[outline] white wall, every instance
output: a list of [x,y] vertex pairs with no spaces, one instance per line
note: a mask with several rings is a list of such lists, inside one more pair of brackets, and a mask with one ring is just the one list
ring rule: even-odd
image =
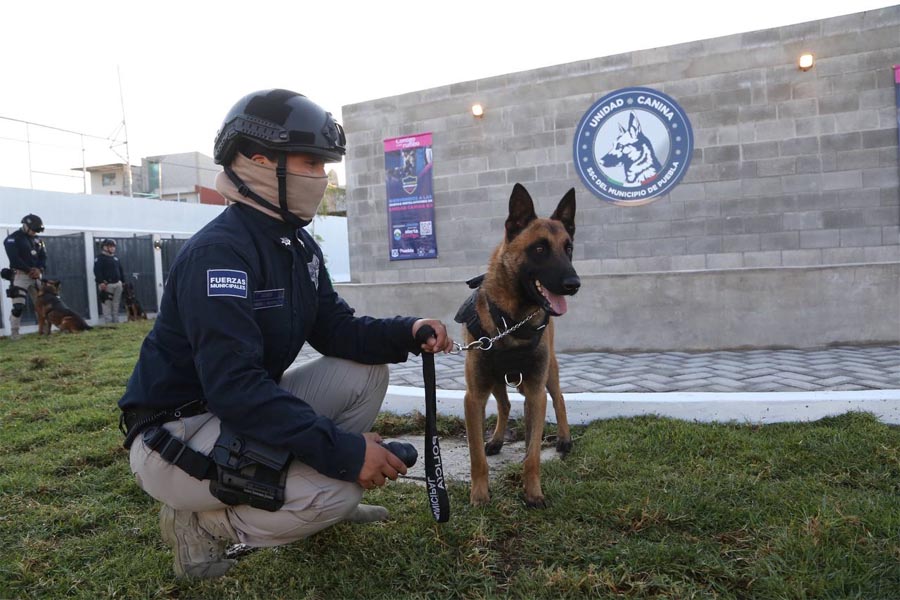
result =
[[[99,236],[106,234],[158,234],[164,236],[189,237],[223,210],[223,206],[182,203],[120,196],[74,194],[0,187],[0,232],[4,235],[19,227],[23,216],[30,213],[36,214],[43,219],[46,231],[44,235],[57,235],[78,232],[89,232]],[[317,236],[333,279],[337,282],[350,281],[346,217],[317,217],[308,230]],[[6,259],[5,253],[0,260],[5,267]]]
[[350,282],[350,268],[347,218],[334,216],[317,216],[307,228],[322,248],[327,266],[333,282]]
[[55,235],[82,231],[123,234],[149,234],[156,233],[167,236],[188,237],[221,212],[225,207],[219,206],[179,203],[120,196],[76,194],[0,187],[0,228],[13,229],[20,227],[21,218],[28,213],[36,214],[42,218],[46,230],[44,235]]
[[[86,232],[89,246],[91,237],[156,234],[162,237],[188,238],[223,211],[225,207],[219,206],[104,195],[90,195],[0,187],[0,237],[4,237],[21,226],[22,217],[30,213],[40,216],[45,224],[44,237],[81,232]],[[317,217],[308,229],[316,236],[323,251],[329,271],[334,282],[345,282],[350,280],[347,222],[346,217],[330,217]],[[10,308],[5,301],[5,294],[0,293],[0,309],[8,314]],[[0,267],[8,267],[8,259],[4,251],[0,256]],[[93,285],[88,296],[94,296]],[[6,285],[0,284],[4,292]]]

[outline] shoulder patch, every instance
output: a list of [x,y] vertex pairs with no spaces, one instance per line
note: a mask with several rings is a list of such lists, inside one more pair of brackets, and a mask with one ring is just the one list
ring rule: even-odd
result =
[[248,278],[246,272],[238,270],[222,269],[211,269],[207,271],[207,288],[209,297],[216,296],[226,296],[244,298],[248,298],[247,289]]

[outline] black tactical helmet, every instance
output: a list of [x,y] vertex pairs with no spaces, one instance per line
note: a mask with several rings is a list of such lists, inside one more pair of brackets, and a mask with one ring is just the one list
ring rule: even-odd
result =
[[227,114],[215,140],[214,159],[217,164],[230,165],[242,140],[251,141],[267,149],[279,152],[303,152],[321,156],[328,162],[340,162],[345,152],[345,138],[343,130],[331,114],[301,94],[283,89],[271,89],[252,93],[239,100]]
[[44,228],[42,220],[39,216],[32,214],[27,214],[21,221],[28,229],[36,233],[40,233],[44,231]]
[[117,246],[117,245],[116,241],[110,238],[109,238],[102,240],[101,244],[100,245],[102,249],[102,247],[111,246]]

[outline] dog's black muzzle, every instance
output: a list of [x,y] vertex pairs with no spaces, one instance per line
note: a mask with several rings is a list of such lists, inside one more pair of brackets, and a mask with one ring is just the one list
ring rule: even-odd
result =
[[564,295],[572,295],[576,294],[579,290],[581,285],[580,278],[576,275],[565,277],[561,283]]

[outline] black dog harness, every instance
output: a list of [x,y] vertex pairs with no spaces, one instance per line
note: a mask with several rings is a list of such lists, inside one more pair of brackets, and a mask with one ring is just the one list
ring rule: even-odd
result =
[[[530,344],[519,347],[508,348],[486,355],[492,371],[503,375],[507,384],[513,387],[518,387],[522,380],[522,373],[534,364],[539,343],[550,318],[549,312],[545,311],[544,318],[538,326],[523,326],[511,332],[512,337],[522,340],[529,340]],[[453,319],[457,322],[464,324],[471,335],[476,339],[491,339],[490,335],[481,324],[476,308],[478,297],[485,292],[480,288],[485,276],[480,275],[465,282],[474,291],[461,306]],[[503,331],[508,331],[515,322],[512,316],[505,312],[485,295],[489,311],[494,324],[503,326]],[[514,384],[515,376],[518,376],[518,384]],[[514,376],[513,380],[510,379],[510,374]]]

